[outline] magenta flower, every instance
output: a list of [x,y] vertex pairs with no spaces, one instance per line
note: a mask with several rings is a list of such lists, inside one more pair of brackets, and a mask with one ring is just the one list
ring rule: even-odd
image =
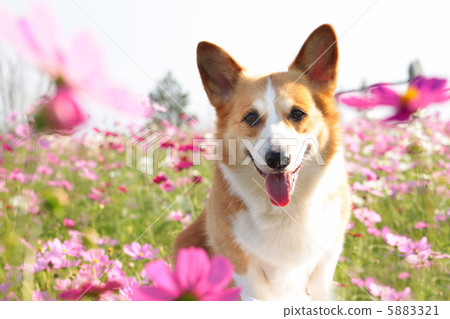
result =
[[168,180],[168,178],[165,173],[161,172],[159,173],[158,173],[156,177],[153,179],[153,183],[159,184]]
[[35,127],[39,130],[41,130],[49,128],[56,131],[70,133],[73,129],[82,124],[86,121],[87,117],[82,108],[77,96],[74,93],[71,88],[65,85],[61,85],[57,90],[55,94],[52,98],[42,100],[42,104],[39,105],[35,118]]
[[160,184],[160,187],[163,191],[168,192],[172,192],[175,188],[175,187],[174,183],[170,180],[168,179]]
[[402,272],[396,277],[399,279],[404,279],[411,278],[410,274],[407,272]]
[[450,99],[450,89],[446,87],[447,83],[447,79],[431,78],[427,78],[420,76],[412,80],[404,94],[400,94],[392,90],[385,84],[377,84],[370,87],[368,93],[364,95],[350,95],[348,96],[342,95],[337,98],[342,103],[360,109],[370,109],[380,105],[390,106],[394,108],[394,114],[384,121],[405,121],[409,119],[411,115],[433,103],[441,103]]
[[75,224],[75,221],[70,219],[65,218],[63,222],[63,225],[68,228],[73,228]]
[[169,267],[164,261],[160,260],[152,262],[146,265],[145,269],[147,273],[147,277],[152,280],[154,286],[134,286],[132,300],[200,300],[209,301],[214,300],[218,301],[237,300],[239,299],[240,288],[226,288],[232,279],[233,271],[233,266],[228,260],[220,256],[216,256],[210,261],[206,252],[202,249],[192,247],[180,250],[177,258],[176,271],[171,271]]
[[417,222],[414,226],[415,229],[420,229],[427,228],[428,226],[425,222],[421,221],[419,222]]
[[128,191],[126,187],[122,185],[120,185],[119,187],[118,185],[118,190],[121,192],[126,194],[127,192],[128,194]]
[[151,244],[145,244],[141,247],[140,243],[135,242],[130,245],[126,244],[125,246],[124,244],[124,253],[132,257],[132,260],[149,259],[153,259],[157,256],[158,250],[159,249],[153,249]]
[[41,104],[36,114],[36,124],[38,128],[49,128],[59,130],[70,130],[84,122],[86,118],[80,106],[82,95],[86,94],[119,110],[141,115],[144,109],[139,105],[138,100],[125,91],[111,84],[105,74],[104,59],[99,48],[88,34],[82,33],[74,37],[69,49],[62,47],[59,42],[57,33],[58,27],[48,9],[42,4],[34,3],[27,18],[17,18],[10,12],[6,10],[0,10],[0,37],[11,45],[22,55],[36,64],[54,79],[56,86],[56,93]]

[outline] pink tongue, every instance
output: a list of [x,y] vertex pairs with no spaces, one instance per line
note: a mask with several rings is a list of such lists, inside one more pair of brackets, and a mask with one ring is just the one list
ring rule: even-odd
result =
[[268,174],[265,178],[265,182],[266,188],[270,198],[271,203],[276,206],[284,207],[289,203],[290,199],[290,193],[292,188],[291,181],[291,173],[277,173],[275,174]]

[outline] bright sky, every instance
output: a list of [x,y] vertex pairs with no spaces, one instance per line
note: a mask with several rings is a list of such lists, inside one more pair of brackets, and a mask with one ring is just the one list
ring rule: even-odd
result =
[[[449,1],[391,1],[385,0],[327,1],[214,1],[76,0],[42,0],[50,5],[61,27],[61,38],[66,38],[81,28],[91,30],[106,50],[109,72],[117,82],[123,83],[137,93],[147,93],[156,86],[153,80],[158,80],[170,69],[190,95],[191,102],[190,110],[209,122],[215,117],[204,92],[197,69],[195,52],[198,41],[206,40],[217,44],[229,52],[241,65],[258,74],[285,70],[292,61],[306,38],[315,28],[324,23],[332,23],[338,35],[340,55],[338,90],[358,88],[364,78],[370,84],[382,81],[398,81],[407,79],[407,67],[412,60],[420,59],[425,75],[450,78],[450,42],[447,34],[450,30]],[[6,6],[18,13],[26,13],[28,0],[0,0],[0,6]],[[103,112],[96,115],[97,119],[107,115]]]

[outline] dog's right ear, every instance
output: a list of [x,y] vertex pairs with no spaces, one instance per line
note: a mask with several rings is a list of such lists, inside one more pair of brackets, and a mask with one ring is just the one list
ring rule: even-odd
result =
[[238,80],[242,73],[243,69],[225,50],[214,44],[205,41],[198,43],[197,52],[197,63],[203,84],[211,104],[217,108],[226,103],[229,99]]

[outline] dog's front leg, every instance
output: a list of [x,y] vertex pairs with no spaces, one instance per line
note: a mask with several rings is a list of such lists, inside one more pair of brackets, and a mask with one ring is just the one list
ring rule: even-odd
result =
[[313,301],[322,300],[332,300],[334,299],[332,283],[334,274],[337,264],[338,259],[342,250],[342,245],[335,245],[339,247],[337,247],[329,253],[324,255],[319,262],[311,274],[307,286],[308,291]]

